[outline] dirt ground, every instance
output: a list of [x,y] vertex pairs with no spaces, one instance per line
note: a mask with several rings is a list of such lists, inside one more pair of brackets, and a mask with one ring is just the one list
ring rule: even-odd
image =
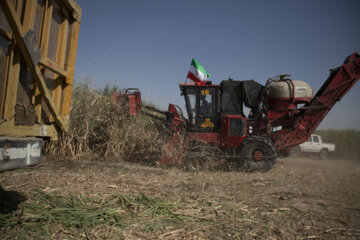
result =
[[[173,167],[149,167],[138,164],[92,161],[48,160],[36,168],[29,168],[0,173],[0,181],[2,189],[0,193],[0,239],[191,239],[360,239],[360,163],[334,159],[324,160],[316,158],[279,158],[274,167],[266,173],[249,173],[234,171],[205,171],[189,172]],[[82,217],[84,224],[68,223],[59,216],[70,219],[80,218],[80,213],[69,215],[61,215],[74,210],[85,209],[81,214],[89,213],[106,209],[116,209],[117,218],[105,218],[115,212],[104,212],[99,224]],[[54,198],[61,204],[72,201],[71,211],[63,207],[56,207]],[[45,203],[38,199],[45,199]]]

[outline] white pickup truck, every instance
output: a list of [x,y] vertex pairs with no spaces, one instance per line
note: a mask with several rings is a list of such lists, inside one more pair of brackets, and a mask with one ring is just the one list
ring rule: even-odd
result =
[[300,156],[306,153],[312,153],[319,154],[322,160],[323,159],[327,159],[329,153],[335,151],[335,144],[327,143],[323,143],[321,137],[318,135],[314,135],[313,133],[307,141],[299,145],[292,151],[295,156]]

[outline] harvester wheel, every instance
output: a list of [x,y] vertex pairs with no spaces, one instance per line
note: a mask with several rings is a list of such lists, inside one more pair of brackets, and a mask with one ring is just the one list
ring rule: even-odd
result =
[[322,149],[320,152],[320,157],[322,160],[326,160],[328,157],[328,150],[326,149]]
[[262,137],[249,137],[243,144],[243,146],[240,151],[241,157],[244,161],[246,171],[252,172],[256,171],[265,172],[269,170],[273,165],[277,156],[277,152],[272,141],[266,138]]

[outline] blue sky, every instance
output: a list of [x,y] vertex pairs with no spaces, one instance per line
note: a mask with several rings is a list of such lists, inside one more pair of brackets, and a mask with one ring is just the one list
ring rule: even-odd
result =
[[[140,0],[104,1],[92,0],[76,0],[82,8],[82,17],[77,56],[75,79],[80,82],[88,78],[92,79],[93,86],[117,85],[121,88],[136,87],[142,91],[143,96],[165,110],[170,102],[183,106],[183,99],[180,95],[178,83],[184,82],[192,58],[198,60],[211,75],[211,80],[216,83],[229,77],[238,80],[254,79],[263,85],[269,77],[283,73],[290,73],[293,79],[307,81],[316,92],[329,75],[329,69],[340,66],[346,57],[355,51],[360,52],[360,0],[276,1],[257,0],[237,1]],[[360,82],[329,112],[319,129],[340,129],[352,128],[360,129]]]

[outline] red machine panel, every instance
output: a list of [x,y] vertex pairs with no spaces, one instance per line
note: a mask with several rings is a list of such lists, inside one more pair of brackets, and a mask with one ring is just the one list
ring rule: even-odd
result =
[[247,118],[242,116],[243,115],[231,114],[225,114],[221,116],[220,130],[219,137],[220,143],[219,145],[223,147],[237,147],[243,142],[246,137],[247,123]]

